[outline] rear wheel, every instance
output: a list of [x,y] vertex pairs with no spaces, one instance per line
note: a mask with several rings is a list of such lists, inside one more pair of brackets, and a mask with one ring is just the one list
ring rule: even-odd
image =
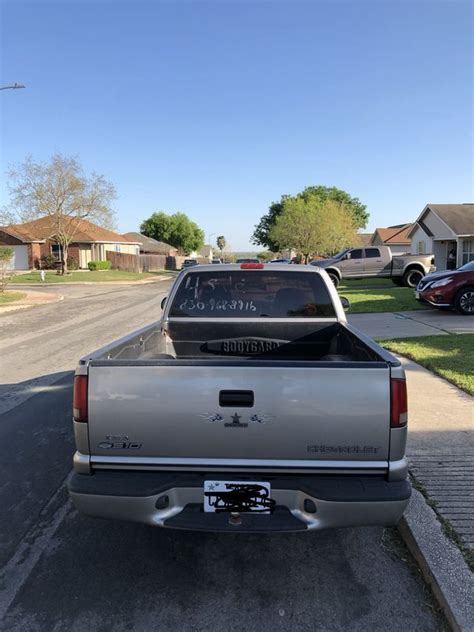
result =
[[404,282],[403,278],[399,277],[395,277],[391,279],[393,280],[392,281],[395,285],[400,287],[403,286]]
[[457,294],[454,301],[454,306],[456,310],[460,313],[464,315],[474,315],[474,286],[469,286],[461,289]]
[[328,272],[328,274],[332,282],[337,289],[339,283],[339,279],[337,275],[333,272]]
[[423,277],[423,273],[417,269],[411,269],[406,271],[403,278],[403,283],[406,287],[415,288]]

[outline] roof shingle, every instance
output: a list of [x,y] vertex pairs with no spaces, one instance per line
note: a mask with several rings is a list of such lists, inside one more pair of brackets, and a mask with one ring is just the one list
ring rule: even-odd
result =
[[411,242],[408,235],[413,225],[410,223],[406,224],[403,224],[386,228],[377,228],[374,234],[378,233],[383,242],[388,245],[393,244],[410,245]]
[[[55,232],[54,219],[48,215],[37,220],[20,224],[13,224],[6,227],[6,230],[22,239],[22,241],[28,242],[49,239],[53,239]],[[73,242],[83,242],[136,243],[136,240],[128,240],[119,234],[111,230],[99,226],[83,218],[79,223],[78,227],[74,234]]]
[[430,209],[436,213],[453,231],[457,235],[474,235],[474,203],[456,204],[433,204],[429,203],[426,210]]
[[171,245],[164,242],[159,241],[141,234],[137,232],[130,232],[123,234],[124,238],[140,243],[144,250],[151,252],[155,252],[158,254],[167,254],[171,251],[177,251],[177,249]]

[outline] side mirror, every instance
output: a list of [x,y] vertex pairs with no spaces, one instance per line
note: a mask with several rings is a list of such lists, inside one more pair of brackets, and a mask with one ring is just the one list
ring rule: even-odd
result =
[[161,309],[163,310],[166,303],[166,301],[168,297],[165,296],[162,300],[161,303]]
[[340,299],[342,306],[345,312],[349,311],[350,307],[350,302],[348,298],[346,297],[341,296]]

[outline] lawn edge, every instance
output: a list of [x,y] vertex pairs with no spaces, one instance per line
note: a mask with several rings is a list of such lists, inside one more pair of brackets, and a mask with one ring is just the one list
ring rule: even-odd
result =
[[[400,339],[379,339],[375,342],[390,352],[408,359],[418,364],[438,377],[444,380],[469,396],[474,397],[474,393],[467,390],[452,380],[440,373],[436,370],[423,364],[420,360],[416,358],[410,353],[403,353],[398,350],[391,349],[390,347],[384,345],[385,342],[398,340],[401,342],[406,342],[417,338],[402,338]],[[448,336],[454,336],[471,335],[469,334],[453,334],[446,332]]]

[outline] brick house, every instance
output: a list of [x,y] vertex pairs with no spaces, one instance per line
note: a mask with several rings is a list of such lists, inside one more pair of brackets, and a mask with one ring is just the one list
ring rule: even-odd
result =
[[[59,261],[61,257],[60,247],[54,238],[55,230],[53,218],[46,216],[37,220],[20,224],[13,224],[0,228],[0,246],[9,246],[13,248],[14,254],[11,263],[11,270],[28,270],[38,267],[38,262],[43,255],[51,255]],[[74,236],[74,241],[69,245],[68,256],[75,258],[80,269],[87,269],[89,260],[107,260],[107,251],[120,252],[130,254],[139,254],[139,243],[135,240],[130,240],[115,232],[82,219]]]
[[407,223],[399,225],[392,226],[385,228],[376,228],[370,240],[370,245],[380,245],[389,246],[393,254],[401,254],[410,252],[411,246],[411,241],[409,234],[413,226],[411,223]]

